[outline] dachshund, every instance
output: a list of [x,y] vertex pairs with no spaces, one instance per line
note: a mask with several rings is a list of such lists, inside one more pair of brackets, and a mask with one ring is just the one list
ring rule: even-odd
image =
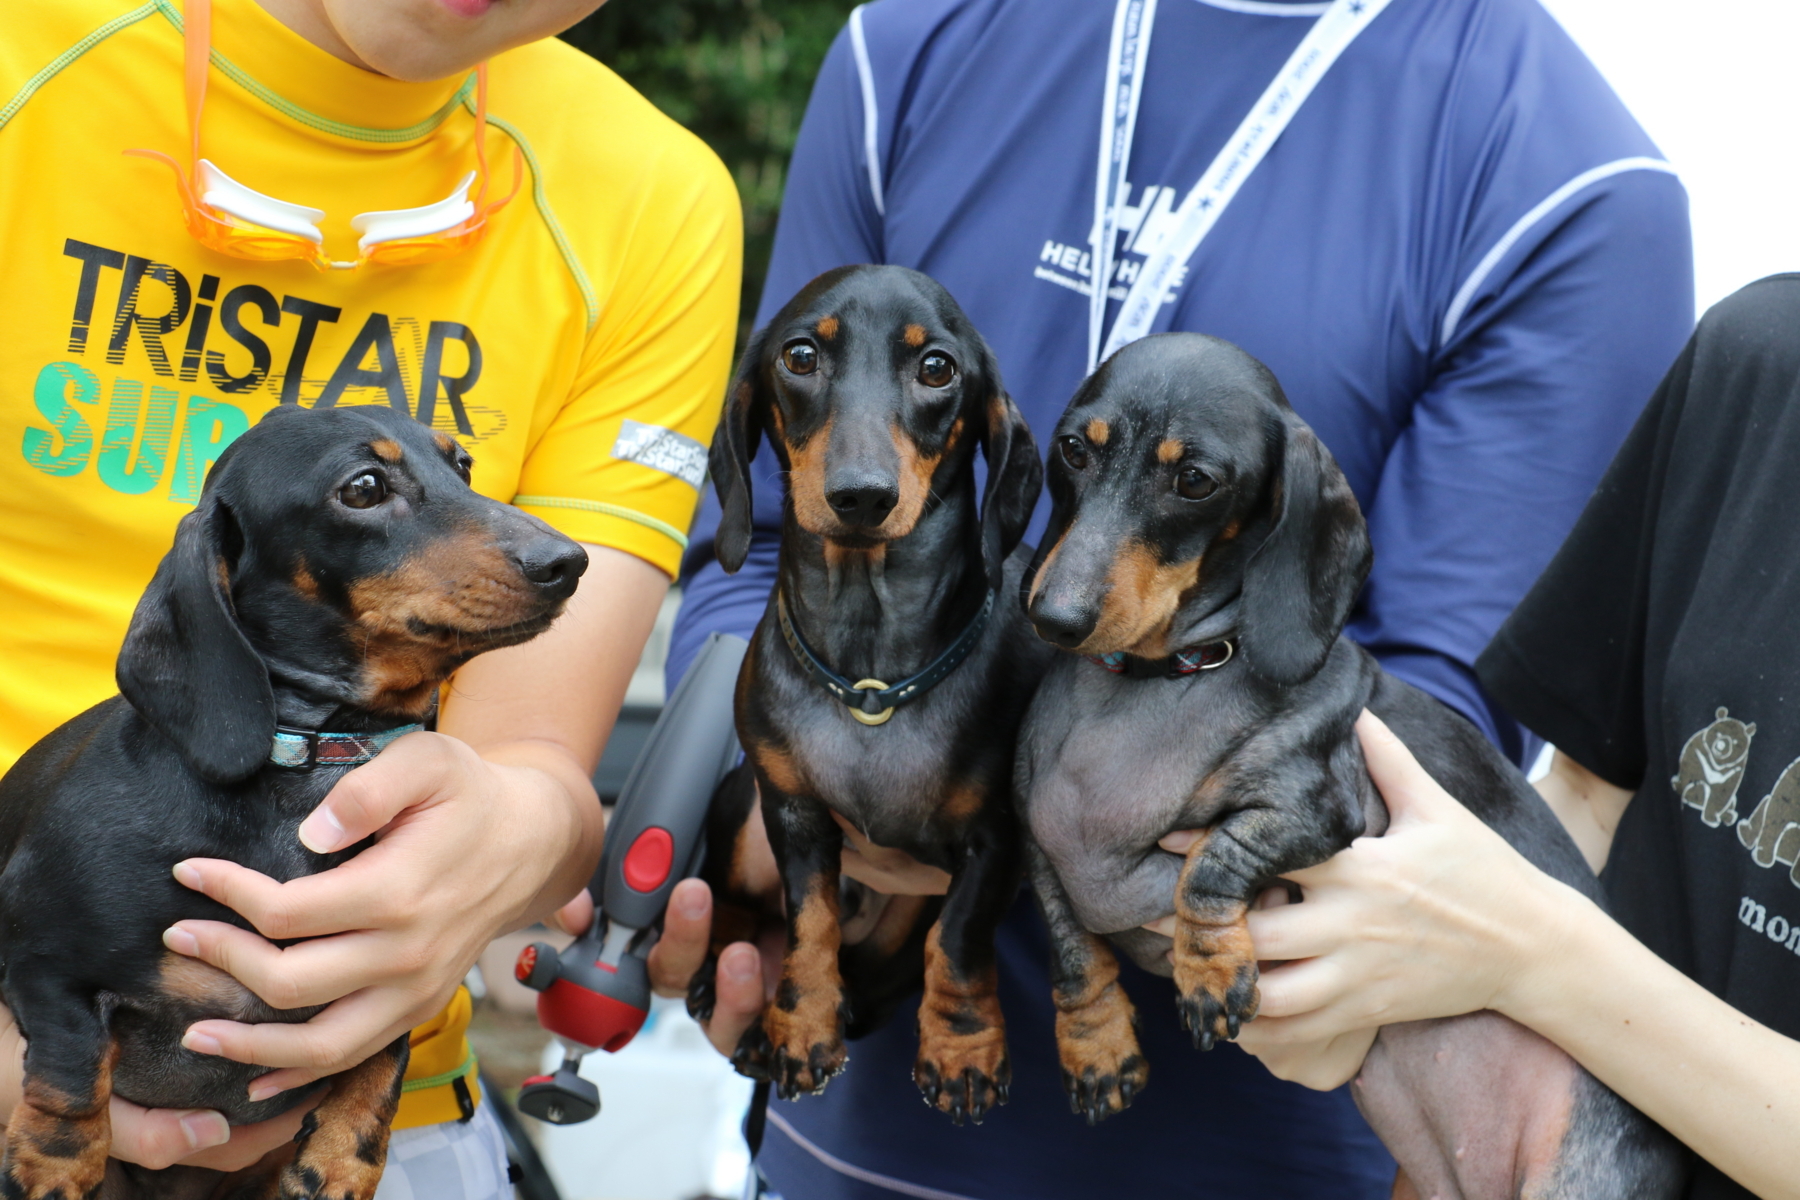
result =
[[[1234,1036],[1258,1011],[1257,964],[1245,917],[1259,893],[1387,825],[1387,812],[1366,771],[1352,725],[1365,707],[1384,719],[1438,781],[1538,867],[1603,904],[1597,880],[1547,805],[1468,720],[1386,672],[1341,632],[1371,565],[1372,551],[1359,505],[1339,468],[1262,364],[1225,341],[1186,333],[1152,336],[1123,349],[1081,385],[1055,430],[1048,481],[1054,508],[1021,595],[1038,635],[1065,651],[1043,679],[1020,736],[1016,790],[1029,834],[1029,875],[1051,931],[1059,1049],[1073,1105],[1093,1122],[1117,1111],[1144,1082],[1144,1065],[1109,940],[1145,969],[1173,977],[1181,1019],[1201,1050]],[[1546,1040],[1496,1013],[1383,1028],[1354,1088],[1358,1103],[1420,1196],[1654,1198],[1680,1192],[1675,1143]],[[1161,837],[1184,828],[1207,831],[1184,857],[1160,850]],[[1142,928],[1170,913],[1173,898],[1174,939]]]
[[556,619],[588,563],[583,548],[535,518],[470,490],[471,457],[454,441],[385,406],[311,410],[278,407],[222,453],[136,608],[117,663],[119,692],[42,738],[0,781],[0,989],[28,1043],[23,1097],[7,1127],[0,1190],[7,1198],[201,1197],[370,1199],[380,1178],[409,1049],[406,1035],[330,1082],[328,1095],[306,1117],[290,1156],[231,1176],[183,1166],[155,1172],[110,1161],[109,1095],[149,1107],[218,1109],[233,1125],[272,1119],[314,1093],[300,1088],[254,1103],[246,1090],[267,1069],[183,1049],[182,1033],[194,1021],[305,1022],[319,1007],[275,1010],[222,971],[163,949],[162,931],[182,918],[247,923],[233,911],[176,883],[170,869],[191,856],[230,859],[282,882],[329,869],[368,846],[315,855],[298,841],[297,827],[354,765],[432,720],[440,685],[477,653],[530,640]]
[[[924,274],[893,266],[855,266],[830,271],[809,283],[755,336],[745,353],[711,448],[711,470],[722,508],[716,554],[728,572],[745,560],[751,533],[750,461],[765,434],[787,479],[777,585],[749,647],[736,695],[736,720],[779,872],[787,945],[775,999],[737,1047],[733,1062],[785,1098],[820,1089],[845,1064],[846,1019],[867,1027],[871,1014],[847,1003],[839,864],[847,835],[908,853],[951,877],[941,908],[898,897],[873,917],[873,957],[921,958],[911,923],[926,922],[916,1081],[928,1101],[956,1121],[977,1120],[1006,1097],[1011,1075],[997,990],[994,936],[1022,875],[1010,787],[1015,735],[1036,680],[1052,656],[1010,602],[1030,557],[1020,544],[1041,487],[1042,465],[1029,429],[1002,386],[993,354],[947,291]],[[741,780],[731,810],[738,827],[723,834],[726,898],[749,908],[740,870],[752,792]],[[711,1003],[709,962],[689,999],[703,1017]],[[974,469],[978,444],[988,472],[978,496]]]

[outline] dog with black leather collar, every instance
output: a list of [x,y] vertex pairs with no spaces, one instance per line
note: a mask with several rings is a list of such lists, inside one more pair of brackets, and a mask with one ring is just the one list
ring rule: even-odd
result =
[[[728,572],[741,566],[751,533],[749,461],[765,435],[787,476],[777,590],[752,640],[738,688],[737,726],[761,796],[762,817],[780,872],[783,897],[748,896],[732,877],[710,879],[724,906],[785,912],[788,945],[775,998],[735,1051],[738,1068],[788,1096],[819,1089],[845,1063],[846,1018],[865,1001],[845,988],[839,860],[847,828],[949,873],[941,914],[925,936],[922,965],[906,919],[929,920],[930,906],[891,903],[868,940],[924,988],[915,1079],[929,1101],[956,1120],[978,1119],[1005,1097],[1010,1075],[994,958],[994,932],[1018,886],[1018,840],[1010,790],[1016,728],[1049,654],[1012,603],[993,603],[993,594],[1014,595],[1029,556],[1019,545],[1040,489],[1042,467],[1031,434],[1003,388],[992,354],[950,295],[929,277],[899,267],[835,269],[810,283],[757,334],[746,352],[713,444],[711,468],[722,506],[717,553]],[[900,705],[869,714],[861,705],[892,681],[927,680]],[[711,964],[697,974],[690,1006],[709,1013]],[[989,476],[978,494],[974,468],[977,452],[985,456]]]
[[[1389,816],[1367,773],[1352,726],[1365,707],[1387,723],[1433,776],[1538,867],[1604,905],[1597,881],[1570,837],[1527,781],[1465,718],[1382,670],[1370,654],[1340,634],[1373,560],[1364,517],[1340,469],[1261,363],[1222,340],[1185,333],[1149,337],[1120,351],[1082,385],[1056,428],[1048,480],[1054,503],[1048,531],[1023,592],[1038,633],[1067,650],[1041,684],[1021,735],[1016,789],[1027,822],[1032,883],[1050,924],[1060,1053],[1073,1103],[1093,1122],[1120,1108],[1145,1081],[1131,1006],[1118,987],[1111,942],[1148,970],[1174,977],[1181,1018],[1202,1050],[1231,1037],[1258,1012],[1258,965],[1245,918],[1250,905],[1288,873],[1322,862],[1360,836],[1384,831]],[[1647,1200],[1680,1190],[1675,1143],[1545,1039],[1494,1013],[1384,1027],[1352,1094],[1411,1182],[1404,1194],[1489,1199]],[[1109,674],[1078,656],[1120,653],[1146,658],[1233,638],[1239,651],[1215,668],[1176,677]],[[1183,857],[1160,849],[1160,839],[1186,829],[1206,831]],[[1175,913],[1174,939],[1144,927]]]

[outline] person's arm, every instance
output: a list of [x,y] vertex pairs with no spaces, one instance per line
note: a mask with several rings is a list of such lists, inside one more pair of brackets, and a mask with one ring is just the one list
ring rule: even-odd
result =
[[1262,975],[1262,1012],[1241,1034],[1239,1043],[1282,1075],[1318,1087],[1334,1087],[1354,1076],[1377,1026],[1492,1008],[1542,1034],[1670,1133],[1759,1197],[1800,1198],[1800,1143],[1790,1135],[1800,1124],[1800,1044],[1738,1012],[1653,954],[1583,895],[1540,872],[1445,792],[1380,721],[1366,713],[1357,726],[1368,767],[1394,818],[1385,837],[1363,839],[1325,864],[1296,874],[1307,902],[1250,914],[1258,955],[1285,962]]
[[1610,783],[1559,750],[1554,754],[1548,771],[1534,786],[1575,842],[1592,870],[1597,874],[1603,869],[1609,856],[1614,835],[1634,792]]
[[[196,1023],[183,1041],[190,1049],[287,1069],[259,1078],[252,1095],[271,1094],[349,1067],[438,1012],[492,937],[547,916],[586,883],[598,859],[603,818],[590,778],[669,580],[658,568],[623,552],[590,545],[591,565],[564,615],[550,631],[530,643],[480,656],[456,675],[436,734],[411,734],[341,781],[301,827],[302,841],[324,852],[378,833],[377,843],[337,869],[282,884],[228,861],[191,859],[177,868],[177,878],[246,916],[257,933],[219,922],[179,921],[164,938],[170,948],[225,969],[275,1007],[329,1006],[307,1023],[248,1025],[218,1019]],[[281,949],[264,939],[310,939]]]
[[[1530,746],[1515,720],[1489,700],[1475,675],[1474,661],[1552,557],[1693,324],[1691,255],[1685,195],[1677,178],[1662,172],[1634,169],[1591,184],[1526,227],[1507,252],[1481,272],[1485,256],[1572,167],[1542,182],[1499,187],[1473,213],[1465,247],[1442,282],[1444,305],[1418,317],[1435,347],[1429,372],[1390,451],[1366,514],[1376,557],[1360,606],[1347,631],[1391,672],[1460,711],[1519,763]],[[1446,337],[1453,296],[1471,281],[1479,283]]]

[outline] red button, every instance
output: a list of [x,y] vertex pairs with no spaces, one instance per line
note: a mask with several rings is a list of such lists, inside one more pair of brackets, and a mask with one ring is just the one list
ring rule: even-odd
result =
[[671,834],[665,829],[658,827],[649,827],[640,834],[626,854],[623,863],[623,873],[626,883],[634,890],[644,893],[653,892],[666,881],[671,870],[673,855],[673,842]]
[[517,960],[515,966],[515,977],[518,982],[524,983],[528,980],[536,966],[537,958],[537,949],[534,943],[524,948]]

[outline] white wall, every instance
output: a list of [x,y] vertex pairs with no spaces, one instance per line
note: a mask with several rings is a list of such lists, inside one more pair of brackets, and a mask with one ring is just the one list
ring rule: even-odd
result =
[[1591,58],[1681,174],[1690,196],[1695,239],[1697,300],[1702,309],[1755,278],[1800,266],[1800,0],[1542,0]]

